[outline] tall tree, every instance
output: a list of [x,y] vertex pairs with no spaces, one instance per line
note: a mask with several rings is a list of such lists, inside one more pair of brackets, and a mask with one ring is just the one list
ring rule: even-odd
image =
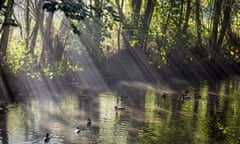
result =
[[26,27],[25,25],[26,34],[25,38],[26,48],[27,50],[29,48],[29,44],[30,30],[30,1],[28,0],[26,0],[25,16],[26,20],[25,19]]
[[7,94],[11,101],[15,101],[14,94],[14,93],[11,87],[9,78],[8,77],[7,71],[3,64],[5,63],[6,52],[8,44],[10,31],[10,27],[12,22],[13,21],[11,17],[12,17],[13,11],[14,0],[8,0],[7,3],[7,8],[4,17],[5,18],[2,26],[0,30],[1,34],[2,32],[0,43],[1,43],[0,48],[1,55],[0,56],[0,76],[4,86],[1,86],[1,88],[6,90]]
[[42,0],[37,0],[39,1],[35,1],[35,5],[33,9],[33,13],[35,17],[34,16],[35,20],[35,24],[34,24],[31,36],[31,40],[29,48],[29,52],[33,54],[34,54],[34,46],[35,48],[38,33],[41,21],[43,21],[43,12],[42,8],[43,2]]
[[224,0],[224,5],[223,18],[221,26],[220,34],[217,42],[217,47],[221,47],[223,41],[227,28],[229,28],[231,24],[231,7],[233,3],[233,0]]
[[120,40],[122,26],[123,14],[122,10],[124,5],[124,0],[121,0],[121,4],[120,5],[119,0],[115,0],[119,14],[122,20],[119,22],[118,32],[117,33],[117,37],[118,49],[119,51],[121,47]]
[[196,0],[196,23],[197,37],[197,47],[202,47],[202,43],[201,30],[201,14],[200,16],[201,9],[201,5],[200,7],[201,0]]
[[59,28],[59,30],[57,30],[55,29],[57,28],[53,27],[54,30],[59,31],[57,33],[55,36],[54,41],[54,52],[53,54],[54,60],[59,61],[63,60],[62,59],[63,54],[65,47],[65,41],[67,40],[69,31],[68,25],[68,21],[67,21],[66,17],[63,17],[62,21],[61,19],[61,24]]
[[140,30],[142,34],[141,34],[142,36],[140,37],[140,41],[138,41],[142,43],[140,44],[143,50],[147,50],[148,37],[148,33],[152,17],[152,16],[154,9],[156,0],[148,0],[147,3],[147,5],[145,9],[144,15],[142,21],[142,25],[141,30]]
[[7,8],[5,14],[5,18],[2,26],[0,30],[1,34],[2,33],[0,41],[1,45],[0,46],[0,51],[4,54],[6,54],[6,52],[8,44],[9,37],[11,24],[13,20],[12,21],[13,8],[14,0],[8,0],[7,4]]
[[52,59],[50,58],[52,58],[50,54],[53,53],[53,46],[52,42],[53,42],[52,34],[52,30],[53,26],[52,28],[53,18],[53,13],[52,12],[48,13],[48,14],[46,18],[46,25],[44,28],[43,26],[41,27],[42,41],[42,46],[41,59],[40,57],[42,64],[46,64],[47,61],[51,61]]
[[218,50],[217,44],[218,34],[219,24],[221,16],[221,12],[222,2],[224,0],[215,0],[214,3],[214,9],[212,19],[213,19],[212,30],[209,43],[210,47],[210,58],[214,58],[218,52],[219,48]]
[[[185,16],[185,22],[183,26],[183,30],[182,30],[184,34],[186,33],[188,26],[189,18],[191,13],[192,5],[191,7],[192,0],[187,0],[187,4]],[[195,0],[197,1],[199,0]]]

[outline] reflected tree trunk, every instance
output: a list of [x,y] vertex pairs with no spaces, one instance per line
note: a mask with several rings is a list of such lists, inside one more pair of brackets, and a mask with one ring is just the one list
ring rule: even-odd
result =
[[7,117],[8,116],[4,115],[2,117],[1,115],[0,122],[0,130],[1,128],[0,137],[0,143],[3,144],[8,144],[9,139],[8,141],[8,137],[7,133],[8,135],[7,126]]

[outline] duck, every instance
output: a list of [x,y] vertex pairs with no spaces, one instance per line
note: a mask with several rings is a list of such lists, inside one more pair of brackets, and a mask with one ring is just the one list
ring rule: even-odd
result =
[[200,99],[201,97],[201,95],[197,93],[194,93],[194,98],[196,99]]
[[114,106],[115,110],[125,110],[125,108],[121,106],[115,106],[115,108]]
[[1,105],[0,103],[0,115],[3,114],[1,115],[5,114],[8,110],[5,105]]
[[188,90],[186,90],[182,93],[181,97],[182,95],[183,97],[188,95]]
[[46,133],[46,134],[43,139],[44,143],[48,143],[50,140],[49,133]]
[[74,130],[75,134],[79,134],[80,132],[80,128],[78,127],[76,127],[75,132]]
[[88,118],[87,126],[91,126],[91,120],[92,119]]
[[123,101],[123,100],[128,98],[128,96],[124,96],[119,94],[117,94],[117,99],[121,101]]
[[183,92],[180,96],[181,101],[187,100],[191,99],[191,96],[188,95],[188,91],[187,90]]
[[168,95],[167,91],[166,93],[165,91],[162,95],[163,98],[165,99]]

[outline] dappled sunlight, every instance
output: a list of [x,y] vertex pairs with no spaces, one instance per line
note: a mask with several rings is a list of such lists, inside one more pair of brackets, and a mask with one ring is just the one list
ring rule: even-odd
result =
[[[8,142],[40,142],[42,137],[46,132],[50,132],[51,138],[51,142],[59,143],[74,142],[85,143],[90,142],[110,143],[119,142],[124,144],[129,143],[134,143],[139,142],[148,143],[163,142],[161,143],[176,142],[205,143],[209,141],[209,135],[211,135],[216,131],[210,131],[209,126],[214,127],[214,129],[223,129],[228,136],[238,133],[234,127],[238,122],[238,99],[235,98],[239,95],[239,89],[231,82],[223,81],[215,86],[209,85],[204,82],[197,88],[192,87],[189,91],[189,95],[193,95],[196,90],[201,94],[202,98],[197,100],[191,99],[183,102],[178,99],[178,93],[169,93],[168,97],[162,97],[162,93],[156,88],[136,82],[123,82],[119,83],[113,92],[107,91],[100,92],[94,96],[86,95],[82,96],[80,91],[77,93],[62,93],[62,95],[53,91],[51,96],[47,89],[41,93],[46,95],[25,99],[21,105],[16,104],[9,107],[7,122],[8,138]],[[73,132],[76,126],[79,126],[81,130],[80,136],[76,136]],[[126,109],[123,111],[115,111],[114,106],[117,105],[123,106]],[[32,90],[31,93],[40,95],[40,91],[46,87],[41,87],[41,89]],[[92,126],[88,127],[86,125],[87,118],[92,118]],[[232,105],[226,108],[226,100],[231,101]],[[209,107],[209,102],[214,102],[213,107]],[[215,117],[224,118],[213,121]],[[231,123],[226,121],[231,119]],[[213,123],[217,121],[218,125]],[[220,137],[223,134],[218,133]],[[189,137],[184,140],[183,137]],[[226,95],[229,95],[230,100]],[[219,102],[216,101],[218,97]]]
[[67,55],[70,57],[70,61],[71,63],[75,63],[77,66],[81,67],[82,70],[71,75],[71,78],[72,82],[76,82],[73,84],[80,90],[89,89],[89,92],[93,91],[98,92],[104,91],[108,91],[108,87],[105,82],[98,69],[95,65],[90,56],[85,52],[83,52],[79,54],[74,51],[73,52],[69,52]]
[[86,0],[80,1],[50,0],[8,0],[0,1],[0,135],[0,143],[6,144],[43,143],[47,142],[55,144],[153,144],[157,143],[166,144],[202,144],[209,143],[234,144],[240,142],[240,78],[239,21],[239,5],[236,0],[228,1],[202,1],[198,0],[156,1],[119,0],[113,1],[109,0],[93,1]]
[[110,142],[119,143],[126,143],[127,141],[127,134],[128,134],[126,130],[128,126],[126,124],[128,123],[123,122],[122,124],[121,115],[121,111],[116,112],[114,108],[117,104],[117,98],[113,95],[115,94],[108,94],[105,93],[101,94],[99,98],[100,102],[99,113],[99,126],[101,127],[99,133],[100,141],[102,141],[104,143],[112,143]]
[[19,106],[15,106],[13,109],[8,112],[7,123],[8,121],[8,128],[7,126],[8,132],[8,141],[11,143],[16,143],[20,141],[25,141],[25,129],[26,125],[24,118],[25,118],[24,115],[23,111],[20,105]]

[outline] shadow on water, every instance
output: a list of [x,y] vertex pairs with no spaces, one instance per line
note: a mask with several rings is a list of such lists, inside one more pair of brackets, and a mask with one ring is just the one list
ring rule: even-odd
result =
[[[89,143],[100,143],[104,144],[108,143],[127,144],[137,143],[142,144],[162,143],[195,144],[204,143],[218,144],[239,143],[240,137],[240,101],[239,97],[240,93],[240,83],[239,79],[227,79],[211,85],[206,82],[202,82],[199,86],[195,87],[194,86],[184,87],[189,91],[187,95],[192,96],[191,99],[182,101],[179,96],[182,92],[181,90],[169,92],[167,96],[162,97],[163,91],[160,86],[153,87],[139,82],[121,82],[116,84],[111,87],[111,91],[95,91],[95,92],[68,90],[58,91],[52,88],[50,93],[40,88],[31,94],[35,96],[23,98],[21,103],[8,106],[8,110],[5,115],[0,117],[0,136],[2,143],[6,144],[25,143],[40,143],[46,132],[50,132],[50,142],[58,144]],[[201,95],[201,99],[194,99],[193,95],[196,91]],[[81,130],[79,135],[74,134],[74,130],[78,125]],[[113,106],[121,106],[125,108],[124,110],[115,110]],[[88,117],[93,121],[91,126],[86,126]],[[44,97],[35,95],[41,92]]]

